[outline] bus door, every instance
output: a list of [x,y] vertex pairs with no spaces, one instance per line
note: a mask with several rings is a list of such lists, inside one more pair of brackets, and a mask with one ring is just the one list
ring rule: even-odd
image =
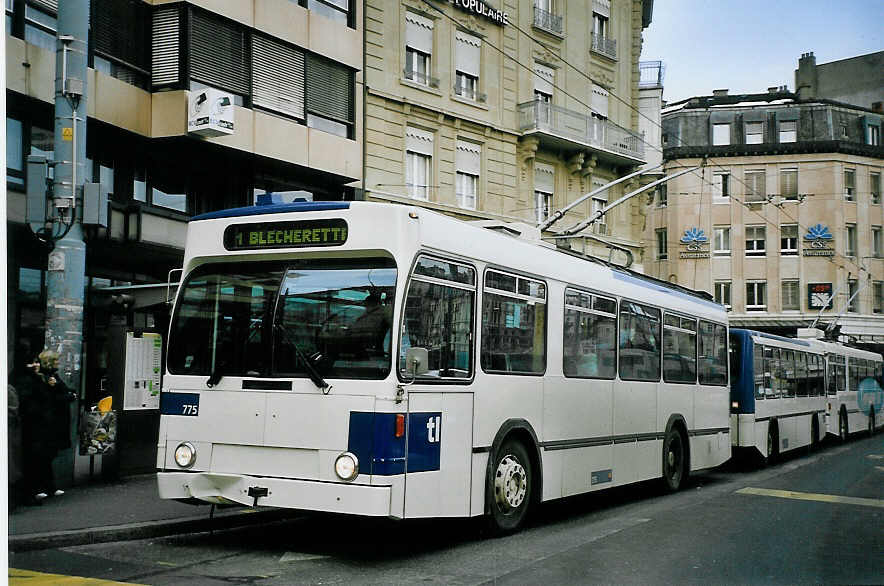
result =
[[470,490],[473,399],[471,392],[439,392],[438,387],[421,390],[412,387],[409,391],[406,454],[405,517],[468,516],[470,512]]

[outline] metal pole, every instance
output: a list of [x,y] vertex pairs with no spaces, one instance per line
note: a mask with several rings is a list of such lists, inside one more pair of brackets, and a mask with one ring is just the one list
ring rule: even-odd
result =
[[620,204],[643,192],[660,184],[664,183],[681,175],[698,170],[701,166],[686,169],[660,179],[631,192],[625,195],[612,203],[597,211],[587,219],[564,230],[560,235],[573,235],[592,224],[601,218],[610,210]]
[[563,208],[552,213],[549,218],[538,226],[541,231],[546,230],[566,214],[570,210],[595,195],[625,181],[642,174],[647,173],[663,166],[663,163],[648,169],[642,169],[608,183],[580,197]]
[[85,91],[86,87],[89,0],[63,0],[58,4],[58,36],[56,42],[54,153],[55,162],[51,201],[51,217],[53,221],[53,233],[61,236],[55,243],[48,262],[45,347],[59,354],[59,373],[67,386],[79,395],[80,391],[85,287],[85,269],[86,251],[78,205],[85,173],[83,160],[86,149],[86,132],[85,115],[78,116],[78,111],[86,112]]

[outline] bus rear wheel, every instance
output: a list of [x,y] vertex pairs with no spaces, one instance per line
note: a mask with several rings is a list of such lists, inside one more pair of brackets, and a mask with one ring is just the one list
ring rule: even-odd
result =
[[665,437],[663,445],[663,479],[665,488],[670,492],[676,492],[682,487],[687,477],[686,462],[687,462],[685,442],[682,433],[678,430],[672,427]]
[[874,435],[876,427],[875,418],[875,409],[873,404],[870,408],[868,421],[869,435]]
[[839,415],[839,438],[842,443],[847,441],[849,433],[848,422],[847,418],[846,413],[842,410]]
[[534,480],[531,460],[523,444],[514,440],[507,440],[496,453],[488,481],[488,492],[490,499],[489,527],[494,534],[504,534],[516,531],[525,523],[532,499]]
[[810,448],[812,452],[818,449],[820,440],[819,437],[819,427],[816,415],[813,415],[812,423],[811,436],[811,443]]

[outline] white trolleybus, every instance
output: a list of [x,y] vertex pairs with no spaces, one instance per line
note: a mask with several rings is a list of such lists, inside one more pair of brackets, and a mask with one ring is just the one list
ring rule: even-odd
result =
[[157,456],[159,493],[162,498],[304,509],[396,518],[487,516],[493,530],[517,529],[534,503],[659,477],[675,491],[693,471],[718,466],[730,458],[727,329],[724,308],[691,291],[415,207],[362,202],[316,202],[242,208],[197,216],[189,225],[182,278],[170,327]]
[[811,345],[825,352],[827,363],[827,384],[826,425],[827,433],[844,441],[852,433],[865,430],[873,433],[884,420],[884,390],[881,385],[882,381],[882,356],[876,353],[835,343],[814,339],[808,339]]

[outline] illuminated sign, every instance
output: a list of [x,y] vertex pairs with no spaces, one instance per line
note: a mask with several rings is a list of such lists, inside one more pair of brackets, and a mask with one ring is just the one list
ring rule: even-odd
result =
[[812,309],[819,309],[824,307],[830,310],[833,306],[832,301],[833,283],[811,283],[807,285],[808,289],[808,307]]
[[326,219],[322,220],[288,221],[244,224],[235,224],[227,227],[224,233],[224,247],[228,250],[240,250],[339,246],[346,242],[348,231],[346,220],[341,219]]
[[509,24],[509,17],[508,13],[492,8],[481,0],[449,0],[450,3],[459,8],[486,18],[499,25],[504,26]]

